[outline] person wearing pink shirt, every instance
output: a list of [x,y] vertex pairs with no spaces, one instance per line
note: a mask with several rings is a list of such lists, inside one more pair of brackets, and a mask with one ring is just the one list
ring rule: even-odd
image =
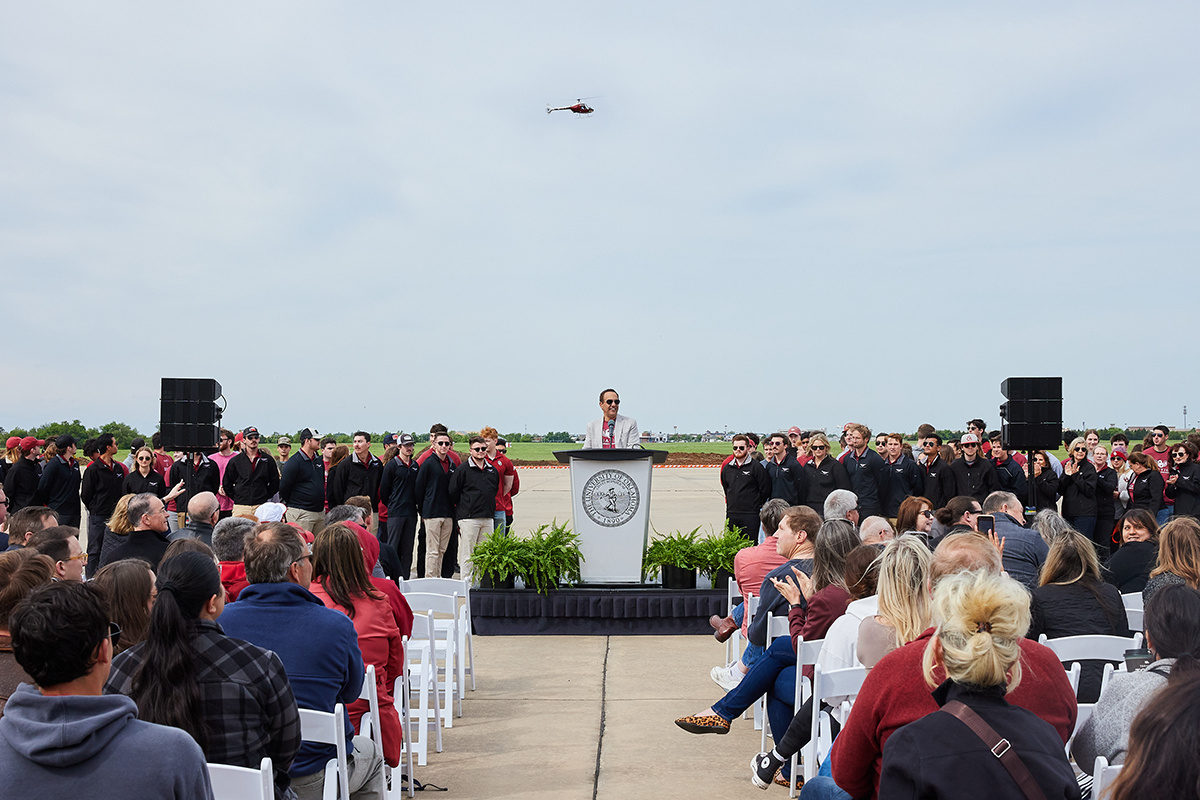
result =
[[[219,449],[217,453],[212,454],[209,458],[218,465],[220,480],[223,482],[226,465],[236,454],[233,448],[234,434],[229,430],[221,428],[219,432]],[[234,504],[232,499],[227,496],[221,487],[217,493],[220,520],[231,516]]]

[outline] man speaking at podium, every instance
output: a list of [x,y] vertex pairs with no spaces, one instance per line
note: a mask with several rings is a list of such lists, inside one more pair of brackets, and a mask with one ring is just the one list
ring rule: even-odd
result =
[[588,423],[583,449],[629,449],[640,447],[640,432],[635,420],[618,414],[620,399],[615,389],[607,389],[601,392],[599,403],[603,413],[602,418]]

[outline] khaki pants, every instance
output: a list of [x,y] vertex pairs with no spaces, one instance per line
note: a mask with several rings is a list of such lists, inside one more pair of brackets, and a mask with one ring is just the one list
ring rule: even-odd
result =
[[[355,735],[352,740],[354,751],[348,758],[348,770],[349,774],[348,789],[351,800],[380,800],[385,797],[385,791],[383,765],[383,756],[371,737]],[[323,797],[325,772],[323,770],[307,776],[293,777],[290,782],[299,800],[319,800]]]
[[459,520],[461,578],[468,581],[473,579],[473,563],[471,559],[474,547],[486,536],[492,533],[495,520],[491,518],[475,518]]
[[240,516],[253,517],[257,518],[255,513],[257,506],[236,504],[232,508],[232,516]]
[[442,560],[453,531],[453,518],[426,518],[425,522],[426,534],[426,569],[425,574],[430,577],[440,577]]
[[287,522],[296,524],[315,535],[324,530],[325,526],[325,516],[323,512],[308,511],[300,509],[289,508],[286,513],[285,518]]

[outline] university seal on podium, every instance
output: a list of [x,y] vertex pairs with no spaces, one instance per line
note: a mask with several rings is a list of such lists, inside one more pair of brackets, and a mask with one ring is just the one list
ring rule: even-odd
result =
[[582,496],[583,507],[588,518],[599,525],[607,527],[618,527],[629,521],[639,509],[640,495],[635,481],[625,472],[615,469],[605,469],[598,472],[587,481],[583,489]]

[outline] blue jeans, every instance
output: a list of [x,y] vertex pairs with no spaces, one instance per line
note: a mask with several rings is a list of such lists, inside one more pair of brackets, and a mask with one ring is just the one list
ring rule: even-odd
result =
[[803,800],[853,800],[850,795],[843,790],[829,777],[819,775],[805,783],[799,797]]
[[1173,513],[1173,506],[1165,506],[1156,513],[1156,522],[1160,527],[1170,520]]
[[714,712],[724,718],[731,720],[743,713],[761,696],[766,695],[767,712],[772,730],[777,737],[782,737],[794,715],[793,705],[796,685],[795,653],[789,635],[774,640],[737,686],[711,707]]
[[[763,654],[764,648],[760,646],[748,643],[741,657],[741,663],[747,667],[752,666]],[[745,613],[745,607],[744,603],[739,603],[732,611],[731,616],[738,626],[742,625]]]
[[494,529],[499,530],[506,526],[507,521],[506,512],[502,510],[498,510],[494,512]]
[[1096,516],[1090,516],[1088,517],[1072,517],[1067,520],[1078,532],[1082,534],[1090,540],[1093,540],[1093,535],[1095,530]]

